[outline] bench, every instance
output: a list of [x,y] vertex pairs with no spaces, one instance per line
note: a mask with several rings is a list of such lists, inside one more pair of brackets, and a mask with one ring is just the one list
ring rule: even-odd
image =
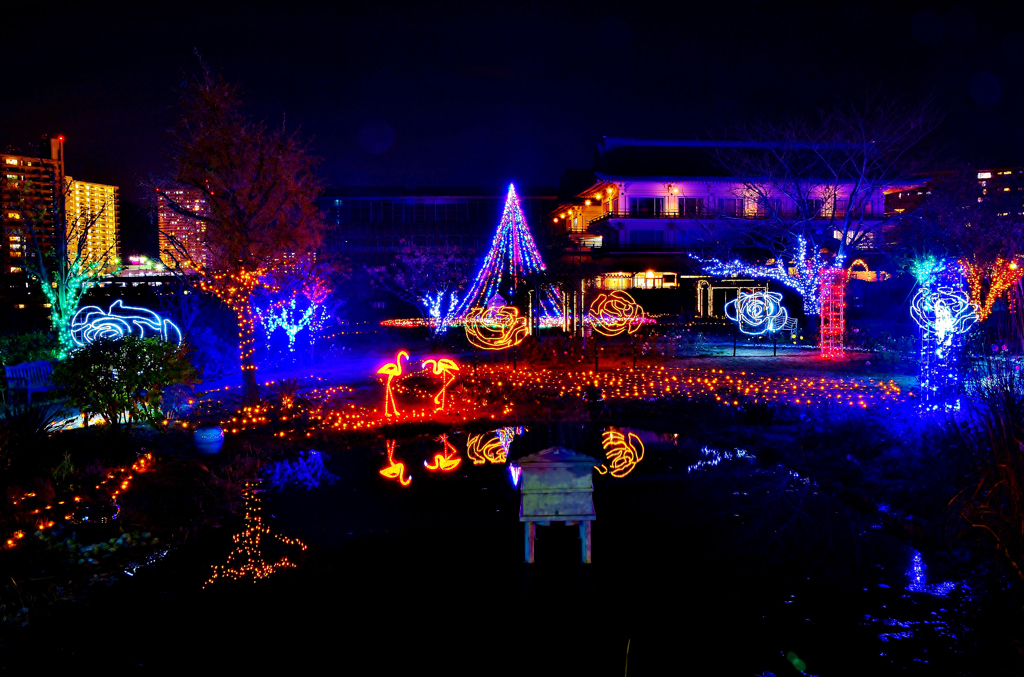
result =
[[27,404],[31,404],[31,392],[45,392],[55,387],[51,380],[52,368],[52,363],[47,361],[31,362],[10,366],[4,366],[8,389],[12,392],[18,390],[25,392]]

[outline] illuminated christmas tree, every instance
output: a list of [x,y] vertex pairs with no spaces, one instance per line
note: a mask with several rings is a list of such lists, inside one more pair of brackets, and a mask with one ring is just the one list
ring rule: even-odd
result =
[[[516,290],[531,277],[544,272],[546,268],[521,210],[514,186],[510,184],[504,210],[490,249],[468,291],[453,314],[456,318],[462,319],[474,308],[485,307],[497,294],[507,299],[514,298]],[[542,285],[539,296],[541,318],[560,319],[558,294],[552,285]]]

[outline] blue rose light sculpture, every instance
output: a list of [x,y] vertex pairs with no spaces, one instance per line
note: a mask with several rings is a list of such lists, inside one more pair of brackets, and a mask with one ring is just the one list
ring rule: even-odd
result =
[[775,332],[783,329],[788,321],[788,312],[782,305],[782,294],[777,292],[759,291],[749,291],[740,289],[737,298],[729,301],[725,305],[725,314],[731,320],[737,322],[742,333],[750,335],[760,335],[771,332]]
[[922,403],[925,409],[936,409],[942,406],[956,409],[962,380],[962,370],[959,364],[959,358],[965,335],[978,321],[977,307],[970,301],[968,293],[964,290],[962,274],[955,266],[949,265],[928,276],[924,281],[912,300],[910,311],[912,317],[921,330],[920,381]]
[[71,321],[71,339],[77,347],[82,347],[100,338],[119,338],[132,335],[142,338],[158,338],[181,345],[182,337],[180,329],[171,321],[146,308],[127,306],[120,299],[113,301],[107,312],[96,306],[85,306],[79,309]]

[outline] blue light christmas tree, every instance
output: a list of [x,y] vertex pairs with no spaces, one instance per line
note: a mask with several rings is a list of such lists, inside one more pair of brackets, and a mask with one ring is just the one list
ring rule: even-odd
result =
[[[485,307],[497,294],[506,299],[512,299],[518,287],[530,277],[544,272],[546,268],[521,210],[514,186],[510,184],[504,210],[490,249],[480,269],[467,292],[451,315],[456,318],[462,319],[475,307]],[[559,321],[561,316],[558,310],[560,305],[557,292],[552,285],[542,285],[539,294],[540,315],[542,320]]]

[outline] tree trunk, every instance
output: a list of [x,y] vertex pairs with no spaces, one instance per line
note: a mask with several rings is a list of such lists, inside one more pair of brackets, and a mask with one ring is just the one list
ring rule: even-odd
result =
[[238,305],[237,318],[239,333],[239,346],[242,375],[242,406],[257,406],[260,400],[256,374],[255,353],[255,324],[251,306],[247,301]]

